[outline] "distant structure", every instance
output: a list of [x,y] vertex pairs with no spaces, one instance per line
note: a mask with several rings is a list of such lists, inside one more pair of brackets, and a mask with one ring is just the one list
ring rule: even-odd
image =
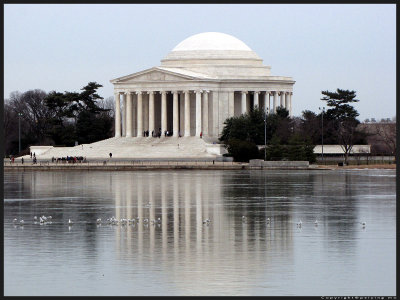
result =
[[295,82],[291,77],[271,76],[270,71],[271,67],[263,65],[261,58],[244,43],[231,35],[215,32],[207,32],[191,36],[180,43],[162,60],[160,66],[138,72],[111,80],[114,86],[116,115],[115,120],[115,137],[143,137],[148,130],[149,137],[160,132],[164,137],[164,132],[169,131],[174,137],[185,136],[208,137],[215,140],[219,137],[225,121],[228,117],[237,116],[257,106],[272,113],[280,106],[286,108],[292,116],[292,104],[293,86]]

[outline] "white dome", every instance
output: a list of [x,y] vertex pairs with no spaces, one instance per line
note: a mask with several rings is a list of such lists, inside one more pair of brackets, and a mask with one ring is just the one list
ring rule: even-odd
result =
[[217,32],[206,32],[191,36],[179,43],[161,62],[161,67],[166,68],[178,68],[216,78],[245,78],[265,76],[269,76],[269,68],[264,66],[261,58],[244,43],[238,39],[230,35]]
[[240,40],[230,35],[222,33],[216,32],[206,32],[191,36],[178,44],[172,51],[183,51],[214,50],[225,50],[248,51],[252,51],[247,45]]

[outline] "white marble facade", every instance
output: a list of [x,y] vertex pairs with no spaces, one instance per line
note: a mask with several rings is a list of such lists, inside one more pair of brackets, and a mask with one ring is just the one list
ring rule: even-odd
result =
[[269,113],[274,113],[278,106],[285,107],[292,116],[292,99],[294,80],[290,77],[270,76],[270,66],[264,66],[261,59],[246,44],[234,37],[223,33],[209,32],[191,36],[180,43],[162,60],[160,66],[111,80],[114,85],[116,114],[115,121],[115,137],[142,137],[147,129],[151,138],[153,130],[156,135],[160,129],[163,136],[165,131],[172,132],[173,136],[204,136],[213,139],[218,138],[228,117],[238,116],[257,106]]

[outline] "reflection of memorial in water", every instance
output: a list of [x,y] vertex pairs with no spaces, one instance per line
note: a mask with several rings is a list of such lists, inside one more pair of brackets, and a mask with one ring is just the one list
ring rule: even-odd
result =
[[[267,247],[279,247],[280,251],[290,253],[293,246],[292,242],[293,218],[293,208],[290,204],[296,193],[295,189],[291,189],[289,184],[283,183],[282,177],[289,181],[287,174],[276,174],[275,172],[257,171],[231,172],[222,177],[223,197],[225,204],[228,205],[235,202],[235,207],[229,209],[230,217],[234,222],[241,223],[241,219],[243,215],[247,217],[245,228],[246,232],[239,226],[234,226],[237,230],[237,236],[245,236],[245,234],[251,234],[250,239],[254,239],[255,243],[259,243],[265,238]],[[308,180],[302,177],[296,183],[296,185],[303,184]],[[270,218],[269,222],[266,220]]]
[[[324,173],[324,176],[314,176],[312,183],[312,195],[313,199],[312,204],[309,205],[311,210],[321,209],[323,206],[324,216],[320,221],[325,226],[319,226],[324,235],[334,237],[330,239],[326,239],[323,246],[327,249],[336,249],[347,252],[352,251],[356,244],[357,236],[360,225],[357,217],[359,214],[357,206],[358,199],[364,192],[365,186],[362,178],[357,177],[355,173],[346,171],[342,172],[338,171],[332,172],[329,171]],[[374,185],[371,181],[367,186]],[[360,185],[364,188],[359,189]]]
[[[232,207],[226,206],[223,183],[230,179],[220,172],[191,172],[179,171],[177,172],[138,172],[120,179],[114,190],[116,214],[117,218],[140,217],[140,222],[134,225],[118,226],[116,238],[117,249],[121,259],[131,260],[132,265],[140,264],[169,270],[175,283],[184,287],[186,281],[196,281],[198,289],[207,290],[207,286],[216,285],[229,270],[238,275],[237,280],[230,283],[223,281],[227,289],[231,285],[240,286],[261,273],[268,271],[270,263],[279,252],[291,261],[291,235],[283,217],[276,218],[269,225],[260,220],[251,220],[247,223],[242,222],[240,209],[235,215],[231,215]],[[161,225],[143,224],[143,219],[147,217],[150,221],[159,217],[162,221]],[[260,204],[255,207],[247,207],[251,216],[254,209],[262,211],[266,217],[265,207]],[[231,205],[242,207],[241,199],[236,204],[232,200]],[[203,220],[208,218],[212,221],[209,225],[203,224]]]

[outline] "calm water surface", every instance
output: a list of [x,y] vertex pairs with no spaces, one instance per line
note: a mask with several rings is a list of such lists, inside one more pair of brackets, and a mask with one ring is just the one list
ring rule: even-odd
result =
[[[396,204],[395,170],[286,171],[169,171],[95,172],[8,172],[4,174],[4,295],[293,295],[394,296],[396,292]],[[114,216],[118,218],[141,218],[136,225],[108,225],[105,220]],[[34,222],[34,217],[52,215],[52,223],[43,225]],[[151,220],[161,217],[161,224],[143,224],[145,218]],[[25,225],[13,224],[13,218],[25,220]],[[96,224],[97,217],[104,222],[100,225]],[[207,225],[202,222],[207,218],[212,221]],[[364,229],[361,224],[362,220],[368,223]],[[68,218],[75,223],[68,226]],[[300,219],[302,223],[301,229],[297,225]],[[248,220],[242,221],[243,214]]]

